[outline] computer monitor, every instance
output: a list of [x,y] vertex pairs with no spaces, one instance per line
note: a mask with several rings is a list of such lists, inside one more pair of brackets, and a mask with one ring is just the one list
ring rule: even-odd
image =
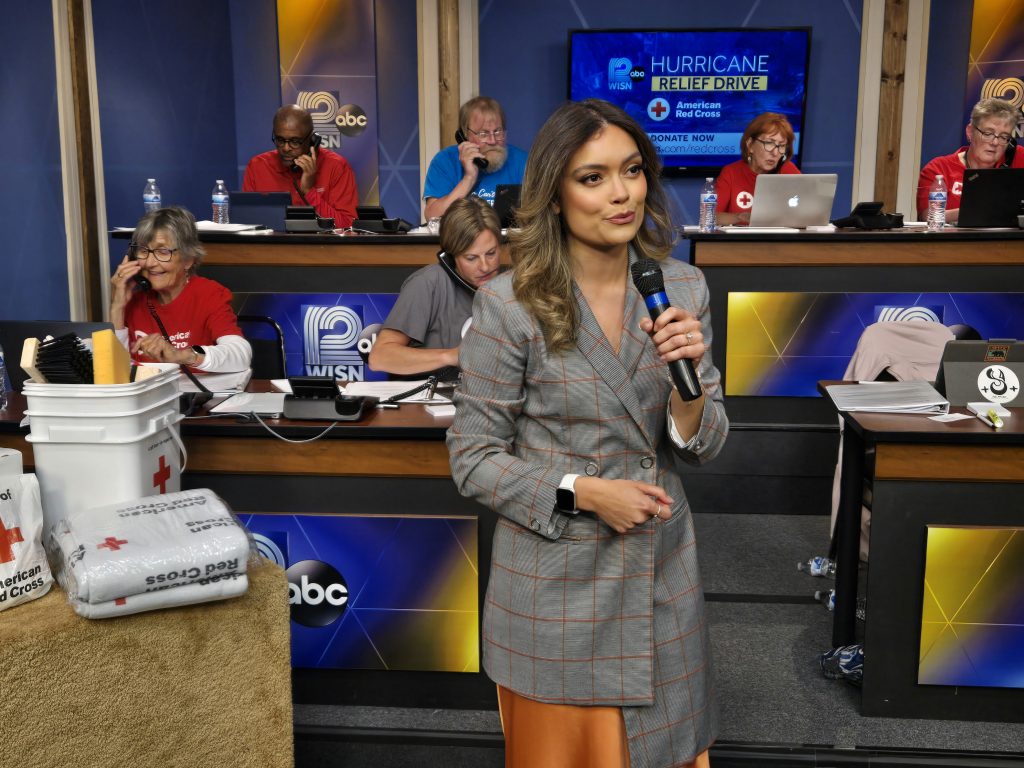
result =
[[503,230],[516,226],[515,213],[520,204],[521,184],[499,184],[495,186],[494,210],[498,214]]
[[958,228],[1018,228],[1018,215],[1024,214],[1024,168],[995,168],[991,169],[967,169],[964,174],[960,209],[957,222]]
[[286,208],[291,205],[291,194],[287,192],[236,192],[229,192],[230,202],[230,216],[232,223],[257,225],[261,225],[268,229],[282,232],[286,231],[285,222]]

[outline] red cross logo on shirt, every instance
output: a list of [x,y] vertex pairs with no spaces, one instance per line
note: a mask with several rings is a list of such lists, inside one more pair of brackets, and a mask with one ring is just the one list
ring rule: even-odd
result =
[[112,551],[118,551],[121,547],[121,545],[128,544],[127,540],[120,540],[113,536],[106,538],[103,543],[98,544],[96,548],[106,548]]
[[736,197],[736,203],[739,208],[748,209],[752,207],[753,195],[747,191],[740,191]]
[[160,493],[166,493],[166,484],[171,476],[171,472],[170,468],[166,463],[165,457],[162,454],[159,459],[159,469],[153,476],[153,487],[160,487]]
[[23,543],[24,541],[19,527],[6,528],[2,520],[0,520],[0,563],[6,563],[14,560],[13,544],[18,543]]

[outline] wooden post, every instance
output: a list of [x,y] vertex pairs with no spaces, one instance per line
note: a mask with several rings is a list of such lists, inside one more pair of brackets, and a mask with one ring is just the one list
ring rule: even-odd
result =
[[438,30],[439,102],[441,145],[445,146],[454,141],[454,134],[459,127],[458,118],[460,104],[459,47],[459,0],[438,0],[437,6],[438,16]]
[[67,0],[69,41],[75,134],[75,149],[79,171],[77,192],[81,213],[80,238],[81,236],[86,319],[99,322],[104,316],[101,282],[109,276],[100,270],[100,238],[102,234],[98,230],[95,160],[93,153],[93,137],[88,72],[86,31],[83,3],[89,0]]
[[887,211],[897,210],[897,198],[905,75],[908,25],[908,0],[885,0],[884,25],[881,66],[878,120],[878,135],[875,171],[874,200],[883,201]]

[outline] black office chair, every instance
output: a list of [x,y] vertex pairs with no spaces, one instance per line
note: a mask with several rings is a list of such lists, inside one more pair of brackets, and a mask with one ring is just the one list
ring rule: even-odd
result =
[[286,368],[286,361],[283,331],[277,322],[269,316],[239,315],[237,319],[244,336],[249,342],[253,350],[252,366],[254,379],[282,379],[287,377]]
[[110,322],[80,322],[64,320],[5,320],[0,322],[0,347],[3,351],[9,381],[14,391],[21,391],[28,376],[20,367],[20,363],[24,341],[30,337],[42,339],[48,336],[58,337],[72,332],[83,339],[89,340],[93,331],[114,328]]

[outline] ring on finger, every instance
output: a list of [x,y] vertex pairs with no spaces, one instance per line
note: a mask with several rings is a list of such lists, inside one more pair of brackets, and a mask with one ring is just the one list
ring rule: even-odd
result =
[[654,515],[655,518],[660,520],[661,518],[661,505],[659,504]]
[[688,331],[685,335],[686,340],[689,345],[693,342],[693,333]]

